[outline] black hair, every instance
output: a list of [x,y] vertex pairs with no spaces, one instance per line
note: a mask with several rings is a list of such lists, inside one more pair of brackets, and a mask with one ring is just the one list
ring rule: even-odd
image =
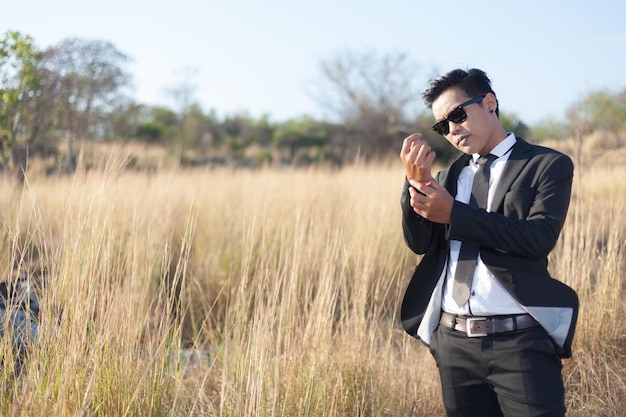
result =
[[[455,69],[440,77],[431,81],[429,88],[421,95],[426,105],[431,109],[433,103],[442,93],[451,88],[460,88],[467,96],[471,98],[491,93],[496,96],[491,86],[491,82],[486,73],[479,69],[471,69],[467,70],[459,69]],[[498,103],[494,112],[499,116],[499,105]]]

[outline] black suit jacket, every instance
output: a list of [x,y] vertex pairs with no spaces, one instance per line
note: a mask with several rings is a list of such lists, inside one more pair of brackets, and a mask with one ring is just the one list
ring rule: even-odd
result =
[[[410,249],[423,256],[407,288],[401,308],[401,318],[404,329],[410,334],[428,344],[430,336],[437,326],[441,307],[441,287],[445,274],[449,240],[473,240],[480,243],[480,254],[484,263],[499,281],[548,332],[556,343],[560,357],[570,357],[578,310],[578,297],[570,287],[552,278],[548,271],[548,255],[555,246],[565,220],[569,205],[573,176],[573,165],[570,157],[551,149],[530,144],[519,138],[504,168],[491,205],[491,212],[469,206],[455,200],[449,225],[433,223],[417,215],[410,205],[409,185],[406,180],[401,200],[403,214],[402,223],[405,241]],[[435,177],[452,195],[456,195],[457,180],[461,171],[469,162],[471,155],[463,155]]]

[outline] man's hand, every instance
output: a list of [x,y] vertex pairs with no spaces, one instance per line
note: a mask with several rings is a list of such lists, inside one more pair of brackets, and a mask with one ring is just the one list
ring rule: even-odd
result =
[[421,134],[414,133],[404,139],[400,155],[401,160],[405,169],[407,179],[425,183],[432,180],[432,164],[436,155],[429,145],[425,141],[421,140]]
[[418,215],[431,221],[436,223],[449,224],[451,220],[451,213],[454,202],[454,198],[450,195],[446,189],[434,180],[432,180],[430,185],[424,185],[423,183],[413,180],[408,180],[412,187],[409,187],[410,199],[410,204]]

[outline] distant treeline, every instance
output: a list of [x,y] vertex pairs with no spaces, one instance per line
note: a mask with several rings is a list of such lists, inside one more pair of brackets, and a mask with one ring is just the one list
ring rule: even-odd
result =
[[[312,92],[317,102],[332,115],[332,121],[307,117],[277,122],[266,116],[256,119],[242,113],[219,118],[214,109],[204,112],[194,96],[193,77],[190,72],[168,91],[177,104],[176,109],[141,104],[134,101],[131,94],[132,77],[125,68],[130,59],[108,41],[71,38],[40,51],[30,36],[8,30],[0,41],[0,170],[20,173],[25,170],[28,158],[45,157],[54,159],[49,172],[74,172],[81,149],[87,141],[112,142],[141,142],[167,147],[178,166],[211,164],[264,165],[306,165],[320,163],[339,165],[359,159],[369,161],[387,158],[398,153],[401,140],[407,133],[419,131],[427,137],[441,159],[451,158],[455,150],[431,130],[432,116],[426,109],[416,110],[424,84],[415,68],[420,68],[405,54],[387,54],[344,52],[321,62],[318,80]],[[501,118],[506,129],[533,141],[583,135],[599,129],[620,132],[626,131],[626,90],[616,93],[604,90],[590,93],[579,102],[572,104],[563,121],[546,121],[529,127],[513,113],[501,112]]]

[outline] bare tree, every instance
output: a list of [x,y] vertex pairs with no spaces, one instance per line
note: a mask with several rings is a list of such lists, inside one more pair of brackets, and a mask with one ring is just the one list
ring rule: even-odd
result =
[[108,119],[107,114],[115,109],[117,103],[124,99],[124,88],[130,85],[130,76],[122,66],[129,61],[128,57],[106,41],[72,38],[63,41],[45,51],[43,65],[49,77],[55,77],[54,81],[50,79],[48,83],[55,91],[58,108],[58,128],[65,132],[67,139],[67,170],[72,173],[75,169],[76,155],[75,142],[88,137],[96,138],[101,137],[104,131],[103,125]]
[[197,70],[191,67],[186,67],[181,70],[181,80],[173,87],[166,89],[166,93],[172,97],[178,107],[180,114],[180,124],[176,142],[176,151],[177,165],[180,166],[182,162],[184,144],[187,134],[187,117],[192,105],[193,96],[198,86],[192,81],[197,73]]
[[414,118],[414,114],[409,114],[417,109],[416,104],[421,102],[419,83],[421,79],[418,65],[406,53],[396,53],[378,54],[374,52],[357,53],[352,51],[346,51],[320,63],[320,79],[312,95],[321,107],[331,112],[345,127],[346,131],[342,136],[344,150],[353,152],[357,148],[368,156],[385,154],[391,150],[395,151],[397,146],[393,141],[397,138],[398,131],[403,130],[403,124],[407,118]]

